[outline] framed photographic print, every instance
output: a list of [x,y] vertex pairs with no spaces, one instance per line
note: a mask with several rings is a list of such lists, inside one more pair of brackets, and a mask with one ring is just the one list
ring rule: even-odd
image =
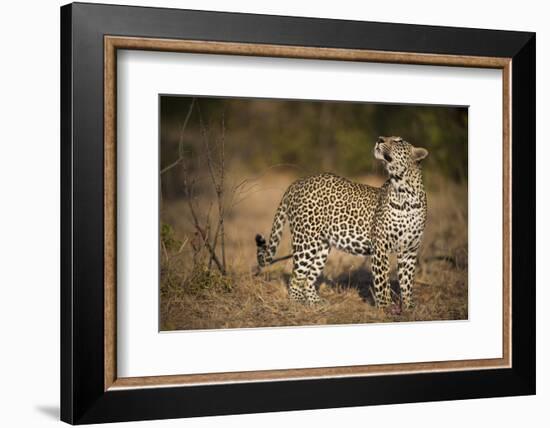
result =
[[75,3],[61,8],[62,193],[61,420],[75,424],[535,394],[535,35],[531,33]]

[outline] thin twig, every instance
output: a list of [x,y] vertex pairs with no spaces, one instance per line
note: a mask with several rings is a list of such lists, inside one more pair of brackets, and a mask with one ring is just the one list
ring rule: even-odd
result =
[[194,226],[200,237],[204,246],[208,251],[212,259],[221,273],[226,276],[226,271],[216,255],[215,250],[209,242],[207,234],[200,224],[193,202],[192,190],[192,186],[188,180],[188,171],[185,162],[182,163],[184,186],[184,190],[188,205],[193,221]]
[[222,274],[222,275],[226,275],[226,272],[218,258],[208,239],[207,234],[203,228],[200,225],[196,212],[192,203],[189,198],[189,206],[193,220],[195,228],[199,233],[204,245],[209,252],[211,257],[218,268]]
[[[199,115],[199,120],[203,144],[205,148],[207,164],[211,180],[216,193],[218,208],[218,224],[214,236],[214,240],[210,247],[215,251],[211,252],[211,259],[208,261],[210,266],[214,257],[219,235],[222,234],[222,270],[226,272],[225,256],[223,234],[223,221],[224,217],[223,206],[223,181],[224,171],[223,148],[220,157],[222,160],[220,164],[219,179],[219,183],[214,168],[214,160],[212,156],[212,152],[209,141],[209,134],[207,131],[202,118],[202,114],[199,105],[198,109]],[[208,241],[210,243],[209,238]]]
[[222,117],[222,126],[221,145],[220,154],[221,158],[220,173],[220,183],[218,193],[219,221],[220,223],[221,245],[222,261],[225,270],[226,265],[225,244],[225,234],[224,219],[225,215],[224,202],[224,187],[225,165],[225,115],[223,112]]
[[183,142],[183,138],[184,132],[186,128],[192,113],[195,102],[195,98],[193,98],[190,105],[186,116],[183,124],[181,128],[178,143],[178,157],[175,161],[159,171],[161,175],[176,166],[184,159]]

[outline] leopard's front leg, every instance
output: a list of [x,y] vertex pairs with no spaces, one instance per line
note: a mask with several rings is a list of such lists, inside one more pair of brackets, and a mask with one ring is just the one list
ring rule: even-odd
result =
[[412,289],[414,281],[416,268],[417,256],[416,251],[409,251],[399,254],[398,255],[398,276],[401,293],[401,297],[402,307],[405,309],[411,309],[415,307],[412,296]]
[[375,302],[377,307],[386,307],[392,303],[391,295],[391,291],[389,279],[389,254],[383,243],[378,242],[374,246],[374,250],[372,262],[372,268],[374,275],[374,292]]

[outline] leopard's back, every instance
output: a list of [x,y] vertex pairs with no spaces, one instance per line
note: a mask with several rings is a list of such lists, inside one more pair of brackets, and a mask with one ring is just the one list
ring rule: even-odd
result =
[[306,235],[327,241],[331,246],[356,254],[367,255],[373,221],[379,199],[380,189],[360,183],[355,182],[331,173],[324,173],[299,179],[289,187],[284,197],[284,202],[293,240],[299,240],[301,236]]

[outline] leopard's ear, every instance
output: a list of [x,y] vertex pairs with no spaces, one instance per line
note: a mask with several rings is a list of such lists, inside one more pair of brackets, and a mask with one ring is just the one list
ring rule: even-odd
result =
[[424,148],[418,147],[413,147],[412,152],[412,159],[417,162],[422,160],[426,158],[428,155],[428,150]]

